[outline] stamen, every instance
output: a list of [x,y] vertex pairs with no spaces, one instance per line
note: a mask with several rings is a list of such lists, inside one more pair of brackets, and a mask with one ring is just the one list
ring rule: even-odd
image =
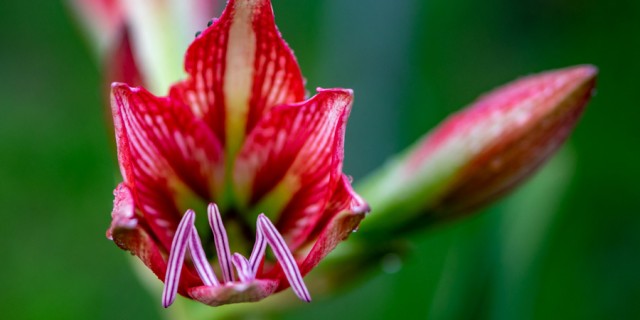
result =
[[260,225],[257,221],[256,230],[256,239],[251,253],[249,262],[252,270],[254,274],[257,274],[260,264],[264,256],[267,244],[264,236],[262,231],[260,229]]
[[264,214],[260,214],[258,218],[258,230],[263,232],[267,242],[269,243],[277,260],[281,263],[283,270],[295,294],[302,300],[309,302],[311,301],[310,295],[304,283],[297,264],[284,240],[273,224],[271,222]]
[[233,263],[235,266],[239,277],[241,282],[249,282],[255,280],[255,274],[251,268],[249,262],[245,257],[238,253],[234,253],[233,258]]
[[234,281],[234,275],[232,269],[231,257],[227,234],[220,215],[217,205],[211,203],[208,208],[208,213],[209,223],[212,230],[220,267],[223,274],[223,279],[225,283],[232,282]]
[[191,232],[195,217],[195,213],[191,210],[187,210],[177,228],[176,233],[173,239],[167,265],[167,268],[165,278],[165,284],[162,297],[163,305],[165,308],[171,305],[175,299],[178,288],[180,274],[182,269],[184,258],[189,240],[191,236]]
[[[248,283],[255,280],[258,269],[264,257],[267,244],[271,246],[273,252],[295,294],[302,300],[310,302],[311,298],[296,262],[286,243],[273,224],[264,214],[260,214],[257,221],[256,240],[249,261],[242,254],[236,253],[231,258],[227,235],[217,206],[212,203],[208,209],[208,216],[210,225],[213,232],[219,262],[222,270],[225,283],[235,282],[232,267],[234,265],[241,283]],[[177,228],[176,233],[173,239],[169,255],[162,298],[163,306],[168,307],[174,302],[178,290],[180,277],[187,249],[190,253],[196,270],[205,285],[211,287],[221,286],[205,254],[195,224],[195,214],[193,210],[189,209],[182,218]]]
[[189,250],[191,254],[194,265],[200,277],[205,285],[210,286],[219,286],[220,283],[216,277],[203,249],[196,227],[193,224],[192,227],[191,238],[189,242]]

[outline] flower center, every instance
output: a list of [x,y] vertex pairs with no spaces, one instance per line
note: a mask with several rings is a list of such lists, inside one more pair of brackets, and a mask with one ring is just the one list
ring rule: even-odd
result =
[[[311,298],[303,280],[297,264],[291,252],[283,238],[269,219],[263,213],[258,216],[256,228],[256,239],[249,259],[238,253],[231,254],[226,230],[217,206],[211,202],[208,207],[208,220],[213,234],[218,260],[222,275],[222,284],[217,278],[206,256],[195,226],[195,211],[188,209],[179,224],[173,239],[168,261],[162,300],[164,308],[170,306],[175,299],[179,284],[179,280],[187,249],[190,253],[196,270],[204,285],[209,287],[232,286],[240,284],[249,284],[255,280],[258,269],[264,258],[267,244],[271,247],[276,260],[281,264],[283,271],[296,295],[302,300],[309,302]],[[235,275],[231,265],[235,266]],[[234,279],[237,274],[238,280]]]

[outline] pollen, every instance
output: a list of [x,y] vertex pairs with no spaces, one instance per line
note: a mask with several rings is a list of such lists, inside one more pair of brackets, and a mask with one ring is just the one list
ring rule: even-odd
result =
[[276,259],[281,264],[282,269],[294,292],[300,299],[307,302],[311,301],[310,295],[307,289],[297,264],[291,252],[283,238],[270,220],[264,214],[260,214],[256,223],[256,239],[249,260],[239,253],[230,254],[228,238],[218,207],[212,203],[208,206],[208,220],[213,234],[218,260],[222,275],[222,282],[218,280],[205,253],[195,226],[195,212],[188,209],[179,224],[172,242],[168,260],[162,299],[163,307],[168,307],[174,302],[178,289],[181,273],[187,250],[189,251],[195,268],[204,285],[211,287],[230,286],[241,287],[251,284],[256,278],[258,269],[264,257],[267,244],[270,246]]

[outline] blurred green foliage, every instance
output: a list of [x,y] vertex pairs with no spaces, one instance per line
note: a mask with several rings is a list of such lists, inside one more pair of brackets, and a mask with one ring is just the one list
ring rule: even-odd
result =
[[[476,216],[408,237],[415,245],[396,273],[379,272],[348,290],[282,314],[287,319],[387,319],[392,317],[446,319],[632,319],[640,317],[640,168],[640,136],[637,77],[640,73],[640,2],[635,0],[487,0],[323,1],[273,0],[279,27],[300,61],[309,88],[341,86],[355,88],[356,100],[348,131],[345,170],[358,179],[484,91],[528,73],[589,62],[601,68],[597,93],[567,147],[544,171],[511,196]],[[63,1],[0,1],[0,207],[2,211],[0,250],[0,313],[4,319],[152,319],[161,317],[159,297],[152,297],[135,277],[126,254],[105,239],[104,233],[109,224],[115,168],[101,106],[105,101],[99,69]]]

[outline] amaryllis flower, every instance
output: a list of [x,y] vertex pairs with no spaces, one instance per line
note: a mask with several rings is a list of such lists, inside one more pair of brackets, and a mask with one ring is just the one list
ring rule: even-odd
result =
[[[222,15],[198,35],[187,51],[185,59],[187,79],[172,86],[166,97],[158,97],[142,88],[114,82],[111,95],[119,163],[123,181],[116,189],[111,226],[107,234],[117,245],[137,256],[164,282],[163,305],[169,306],[177,293],[212,306],[230,303],[259,300],[290,286],[301,299],[309,301],[310,297],[302,278],[356,228],[369,207],[352,189],[349,180],[342,172],[345,127],[352,103],[352,91],[344,89],[319,89],[316,95],[305,100],[304,81],[295,58],[277,30],[269,0],[230,0]],[[268,245],[274,255],[264,256]]]

